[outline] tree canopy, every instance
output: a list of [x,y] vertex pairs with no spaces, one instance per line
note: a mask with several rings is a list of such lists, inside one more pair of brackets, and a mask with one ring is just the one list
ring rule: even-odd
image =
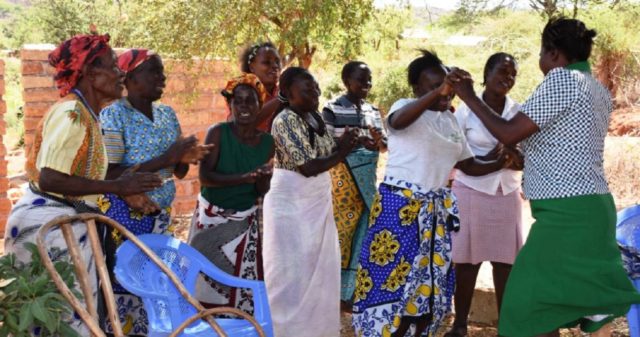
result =
[[362,48],[362,30],[374,11],[372,0],[240,0],[236,1],[208,0],[196,1],[180,0],[34,0],[27,16],[20,15],[19,24],[28,25],[43,32],[39,42],[57,43],[75,34],[87,32],[90,24],[95,24],[101,33],[111,33],[113,46],[147,46],[170,56],[180,58],[226,56],[236,56],[238,48],[258,40],[273,42],[278,48],[286,64],[296,60],[300,65],[308,67],[316,50],[320,47],[331,52],[329,56],[338,59],[347,59],[359,53]]

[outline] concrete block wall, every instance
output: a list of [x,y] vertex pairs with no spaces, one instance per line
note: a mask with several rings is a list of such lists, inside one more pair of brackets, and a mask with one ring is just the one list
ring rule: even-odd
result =
[[[196,134],[200,140],[204,140],[206,131],[211,124],[225,119],[227,113],[225,100],[219,93],[234,70],[234,64],[225,61],[217,60],[200,61],[196,60],[189,63],[183,61],[165,60],[167,83],[164,95],[161,101],[165,104],[172,106],[177,113],[184,135]],[[53,81],[54,69],[48,65],[48,54],[53,50],[53,46],[47,45],[25,45],[20,54],[22,82],[23,86],[25,141],[25,147],[28,152],[33,143],[34,133],[39,122],[44,114],[59,97],[58,92]],[[173,204],[173,211],[174,215],[190,214],[194,209],[199,188],[197,177],[197,166],[191,165],[188,176],[181,180],[176,180],[177,194]],[[0,195],[7,192],[5,188],[0,179]],[[0,165],[0,174],[2,170]]]

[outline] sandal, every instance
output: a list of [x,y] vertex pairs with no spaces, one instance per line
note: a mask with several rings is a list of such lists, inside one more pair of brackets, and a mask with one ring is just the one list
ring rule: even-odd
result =
[[443,337],[466,337],[467,335],[467,326],[465,325],[455,325],[446,333],[445,333]]

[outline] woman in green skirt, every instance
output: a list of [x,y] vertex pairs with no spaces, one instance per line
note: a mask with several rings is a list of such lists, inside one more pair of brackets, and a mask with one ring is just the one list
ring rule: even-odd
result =
[[464,71],[448,78],[455,91],[500,142],[509,145],[521,142],[525,159],[523,182],[524,194],[530,202],[535,221],[526,243],[516,259],[507,284],[500,315],[499,334],[505,336],[559,336],[559,328],[579,326],[583,331],[605,336],[612,320],[625,314],[632,303],[640,303],[640,296],[626,276],[615,240],[616,209],[605,178],[603,167],[604,140],[607,133],[609,118],[613,108],[610,93],[591,74],[588,61],[596,31],[588,29],[580,20],[564,19],[551,20],[543,29],[539,65],[546,77],[524,104],[521,111],[508,121],[503,119],[477,97],[473,89],[471,77]]

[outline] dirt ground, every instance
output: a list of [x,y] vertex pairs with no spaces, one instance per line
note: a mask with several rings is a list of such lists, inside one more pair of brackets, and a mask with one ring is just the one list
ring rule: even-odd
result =
[[609,135],[616,136],[640,136],[640,108],[636,107],[631,107],[627,108],[621,108],[614,111],[611,117],[609,128]]
[[[468,337],[492,337],[497,336],[497,327],[471,323],[468,329]],[[625,318],[620,318],[614,321],[614,329],[611,337],[617,337],[630,336],[627,323]],[[342,314],[341,321],[341,333],[340,337],[356,337],[351,327],[351,314]],[[579,329],[563,329],[561,332],[561,337],[577,337],[588,336],[589,334],[582,333]],[[445,321],[443,325],[439,330],[436,337],[441,337],[448,331],[451,326],[454,318],[450,315]]]

